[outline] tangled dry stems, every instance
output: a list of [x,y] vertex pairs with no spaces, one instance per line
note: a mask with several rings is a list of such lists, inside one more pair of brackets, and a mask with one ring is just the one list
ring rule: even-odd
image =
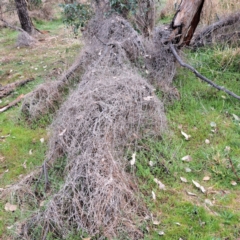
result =
[[[32,238],[31,230],[41,225],[43,229],[42,237],[48,233],[44,231],[50,231],[56,233],[56,237],[62,236],[66,239],[71,228],[84,231],[91,235],[99,235],[99,239],[106,237],[110,238],[119,237],[124,232],[132,239],[140,239],[142,235],[136,224],[136,219],[140,223],[147,212],[137,197],[137,188],[133,178],[125,170],[129,163],[126,158],[127,150],[134,147],[138,140],[143,136],[160,134],[167,126],[162,104],[154,94],[152,87],[134,71],[125,66],[118,68],[109,66],[105,63],[86,73],[78,87],[70,96],[60,109],[57,117],[53,124],[53,134],[50,141],[50,146],[48,157],[50,161],[54,161],[63,156],[67,157],[68,163],[65,169],[66,173],[65,183],[59,192],[53,196],[45,211],[34,216],[25,227],[24,234],[25,239]],[[109,55],[115,52],[110,51]]]
[[214,23],[209,26],[206,27],[199,31],[195,36],[192,42],[192,46],[197,47],[201,47],[207,45],[211,45],[215,43],[238,45],[239,45],[240,27],[240,12],[236,12],[236,13],[223,17]]
[[125,19],[119,16],[115,15],[109,18],[100,15],[91,20],[84,35],[87,43],[85,48],[74,63],[72,67],[55,82],[47,82],[39,87],[33,92],[26,97],[23,103],[22,111],[31,121],[37,119],[47,113],[56,111],[64,98],[66,87],[70,87],[71,80],[76,76],[75,81],[79,81],[79,75],[98,64],[105,56],[107,49],[112,48],[118,49],[120,51],[114,53],[116,56],[111,58],[112,64],[122,65],[125,61],[129,61],[135,66],[149,79],[151,83],[158,85],[163,88],[166,85],[171,85],[173,77],[175,73],[175,66],[173,57],[165,46],[161,39],[164,33],[166,40],[168,31],[160,28],[155,31],[152,40],[145,40],[138,32],[134,30],[130,23]]
[[89,63],[97,56],[93,56],[91,51],[86,47],[78,56],[75,61],[69,69],[60,76],[57,80],[53,81],[47,81],[43,84],[39,85],[35,90],[27,95],[24,99],[21,109],[21,111],[28,120],[32,121],[37,120],[43,116],[48,114],[55,113],[61,104],[64,100],[67,94],[69,88],[79,81],[79,75],[84,72]]
[[147,44],[146,43],[147,52],[149,55],[149,57],[146,57],[145,62],[146,65],[149,73],[148,77],[150,81],[154,86],[159,86],[164,92],[164,89],[172,85],[173,78],[176,72],[175,60],[169,49],[169,46],[165,44],[167,43],[170,32],[168,28],[167,30],[166,27],[157,27],[153,33],[153,37],[152,41]]
[[[24,102],[23,107],[30,116],[38,115],[55,107],[54,101],[61,101],[61,88],[67,85],[72,74],[78,75],[79,85],[69,96],[58,111],[56,119],[52,125],[52,134],[49,145],[46,161],[49,167],[59,162],[64,156],[67,160],[64,184],[48,203],[45,210],[37,213],[24,223],[22,227],[22,232],[18,237],[22,239],[45,239],[50,231],[53,237],[67,239],[71,230],[86,232],[92,236],[98,236],[98,239],[121,237],[126,236],[131,239],[141,239],[143,235],[139,228],[148,212],[138,195],[138,189],[133,176],[125,170],[131,166],[126,155],[133,152],[139,140],[144,136],[159,136],[166,128],[166,120],[162,102],[155,96],[153,87],[140,74],[149,69],[149,78],[153,78],[155,72],[162,71],[166,67],[167,51],[155,53],[153,49],[160,42],[156,40],[146,48],[142,38],[131,26],[128,22],[119,16],[114,16],[107,19],[96,19],[92,20],[85,34],[89,51],[85,51],[68,72],[52,85],[52,90],[45,84],[38,89]],[[165,75],[167,85],[173,78]],[[151,56],[146,52],[151,50]],[[162,56],[166,60],[161,60]],[[162,77],[160,73],[157,77]]]
[[[42,86],[24,102],[23,111],[25,106],[30,117],[34,117],[50,110],[55,111],[55,102],[62,102],[63,87],[68,86],[71,75],[75,74],[80,81],[77,89],[73,91],[58,112],[57,116],[52,125],[52,134],[46,161],[49,167],[59,162],[64,156],[67,160],[67,164],[64,170],[65,174],[64,184],[45,206],[45,210],[40,211],[34,215],[23,224],[19,239],[46,239],[49,232],[56,238],[67,239],[72,230],[84,232],[99,239],[110,238],[126,239],[126,235],[129,239],[141,239],[143,235],[139,228],[145,216],[148,212],[138,195],[138,191],[135,179],[126,169],[131,168],[127,156],[129,152],[133,152],[139,139],[147,135],[155,136],[160,134],[166,127],[166,121],[162,104],[155,95],[153,88],[139,73],[151,80],[167,86],[171,83],[175,70],[173,58],[165,46],[164,41],[168,34],[164,29],[157,29],[154,34],[153,41],[149,40],[147,42],[135,31],[127,21],[119,16],[114,16],[107,19],[98,16],[91,21],[85,33],[88,49],[80,57],[68,72],[61,77],[56,83],[52,83],[51,92],[47,85]],[[80,72],[76,73],[80,68]]]

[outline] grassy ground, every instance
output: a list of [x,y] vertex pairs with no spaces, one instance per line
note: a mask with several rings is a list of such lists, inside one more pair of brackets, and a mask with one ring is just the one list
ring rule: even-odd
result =
[[[240,239],[240,190],[239,186],[240,168],[240,105],[238,101],[208,86],[186,70],[179,68],[174,83],[180,93],[180,100],[168,105],[166,109],[169,127],[169,132],[160,140],[146,139],[141,141],[136,157],[136,167],[135,171],[143,198],[152,213],[150,224],[142,227],[146,234],[145,239],[199,239],[203,240],[230,239]],[[38,38],[42,39],[35,47],[18,49],[14,46],[17,33],[7,29],[0,29],[0,50],[2,54],[0,58],[0,83],[4,85],[10,82],[34,76],[36,80],[17,90],[8,98],[2,99],[1,106],[14,99],[21,94],[25,94],[44,81],[54,79],[66,69],[79,51],[80,45],[79,41],[71,37],[60,21],[56,20],[48,23],[42,22],[35,23],[39,29],[51,31],[47,34]],[[44,158],[48,136],[45,121],[35,126],[30,126],[19,116],[19,107],[16,107],[0,115],[0,188],[13,183],[27,173],[39,166]],[[240,96],[240,57],[239,48],[219,47],[201,49],[196,52],[184,51],[183,56],[204,75],[235,92]],[[23,217],[21,209],[11,213],[4,210],[6,200],[0,200],[0,239],[6,239],[11,225]],[[154,179],[158,178],[165,186],[165,190],[159,188]],[[193,184],[192,179],[206,189],[204,193]],[[187,141],[181,131],[191,136]],[[186,156],[190,156],[184,162],[182,158]],[[43,144],[39,139],[44,139]],[[13,199],[8,200],[13,203]]]
[[[29,83],[23,87],[19,88],[8,97],[0,100],[0,108],[20,95],[25,94],[33,90],[38,84],[55,79],[65,70],[67,69],[79,52],[81,47],[79,39],[74,39],[69,30],[66,29],[60,19],[49,22],[42,21],[34,23],[39,29],[49,31],[49,33],[37,37],[39,41],[36,45],[30,48],[15,48],[16,37],[18,33],[5,28],[0,30],[0,84],[5,85],[14,81],[26,79],[30,77],[34,77],[35,81]],[[20,106],[11,109],[6,112],[0,114],[0,188],[6,187],[21,178],[25,174],[39,166],[45,157],[46,144],[48,137],[46,122],[39,122],[35,125],[29,126],[20,115]],[[21,217],[22,213],[19,209],[14,213],[5,212],[4,208],[6,201],[0,201],[0,240],[2,234],[6,234],[7,228]]]
[[[238,239],[240,235],[240,190],[239,186],[240,168],[240,117],[240,104],[238,100],[234,99],[202,82],[186,70],[179,68],[175,80],[175,84],[182,98],[166,108],[170,132],[166,134],[160,142],[149,139],[143,141],[137,156],[137,176],[139,176],[141,189],[148,205],[154,214],[154,220],[160,222],[156,225],[152,224],[149,236],[145,239],[160,239],[159,233],[162,239],[212,239]],[[238,49],[231,49],[231,57],[226,60],[230,50],[228,47],[213,47],[200,50],[196,52],[185,51],[185,58],[203,74],[222,86],[223,85],[240,95],[240,54],[233,55]],[[154,181],[155,177],[165,184],[166,190],[160,190],[158,186]],[[206,191],[205,194],[193,184],[192,179],[203,186]],[[191,136],[187,141],[181,131]],[[181,159],[188,154],[187,162]],[[153,199],[152,190],[156,196],[156,200]]]

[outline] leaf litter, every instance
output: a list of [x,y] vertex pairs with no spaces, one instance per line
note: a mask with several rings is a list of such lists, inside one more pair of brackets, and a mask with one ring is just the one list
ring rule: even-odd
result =
[[204,187],[202,186],[197,182],[193,180],[192,181],[195,186],[196,187],[201,190],[202,193],[205,193],[206,191]]

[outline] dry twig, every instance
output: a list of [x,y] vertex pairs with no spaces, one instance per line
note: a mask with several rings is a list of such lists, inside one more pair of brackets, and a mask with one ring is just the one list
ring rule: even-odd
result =
[[9,84],[0,88],[0,99],[7,96],[13,92],[16,88],[24,85],[29,82],[34,80],[34,78],[30,78],[28,79],[19,81],[12,83]]

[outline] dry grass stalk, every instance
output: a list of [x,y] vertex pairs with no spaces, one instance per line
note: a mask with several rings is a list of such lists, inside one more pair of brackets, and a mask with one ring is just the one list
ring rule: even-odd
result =
[[209,25],[218,20],[228,15],[232,14],[240,9],[240,1],[238,0],[222,0],[224,1],[218,0],[212,0],[208,1],[205,1],[203,9],[202,19],[201,20],[204,25]]

